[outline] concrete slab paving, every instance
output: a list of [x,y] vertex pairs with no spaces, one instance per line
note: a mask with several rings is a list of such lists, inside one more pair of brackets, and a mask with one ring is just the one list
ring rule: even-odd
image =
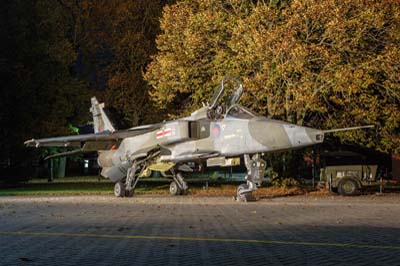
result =
[[0,197],[0,265],[273,265],[400,265],[400,195],[378,196],[362,196],[353,198],[322,196],[317,197],[301,196],[258,200],[258,202],[240,203],[225,197],[198,197],[140,196],[132,198],[115,198],[111,196],[17,197]]

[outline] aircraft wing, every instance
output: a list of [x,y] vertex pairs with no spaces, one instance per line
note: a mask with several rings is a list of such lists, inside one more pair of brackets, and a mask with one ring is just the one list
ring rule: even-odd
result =
[[76,135],[56,137],[51,138],[33,139],[27,141],[26,140],[24,144],[29,147],[77,147],[82,149],[82,151],[94,151],[99,150],[110,149],[114,144],[123,139],[128,137],[132,137],[144,134],[160,128],[163,124],[155,124],[153,125],[149,125],[136,127],[125,130],[118,131],[112,132],[107,131],[99,133]]

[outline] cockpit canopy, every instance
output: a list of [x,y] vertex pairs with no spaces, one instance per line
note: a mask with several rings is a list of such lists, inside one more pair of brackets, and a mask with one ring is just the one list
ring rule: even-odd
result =
[[210,103],[206,105],[202,108],[197,110],[190,115],[192,120],[204,119],[217,120],[222,119],[226,117],[241,119],[250,119],[258,116],[257,114],[237,104],[244,91],[244,87],[239,81],[238,79],[231,77],[224,77],[221,83],[221,86],[215,90],[214,95]]
[[226,117],[232,117],[242,119],[250,119],[257,116],[255,113],[239,105],[232,105],[228,110],[226,114]]
[[229,77],[224,77],[221,82],[221,86],[215,90],[211,103],[210,108],[214,108],[218,105],[223,105],[227,107],[228,108],[238,102],[243,92],[243,87],[239,80],[235,78],[231,77],[227,76]]
[[227,115],[228,110],[232,109],[232,107],[236,105],[244,91],[242,84],[240,83],[238,79],[229,76],[223,78],[221,84],[220,88],[216,89],[210,104],[208,107],[207,117],[211,119],[219,119]]

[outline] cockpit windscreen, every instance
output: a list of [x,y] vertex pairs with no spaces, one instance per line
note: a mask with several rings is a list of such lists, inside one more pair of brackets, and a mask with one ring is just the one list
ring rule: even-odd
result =
[[232,117],[242,119],[250,119],[257,116],[256,114],[249,110],[243,107],[238,105],[233,105],[228,111],[226,116],[228,117]]

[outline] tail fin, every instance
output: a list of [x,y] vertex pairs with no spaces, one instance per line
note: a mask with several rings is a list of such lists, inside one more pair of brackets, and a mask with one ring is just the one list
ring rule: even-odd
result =
[[115,130],[113,126],[103,109],[104,107],[104,103],[99,104],[99,103],[95,97],[91,97],[91,105],[90,112],[91,112],[93,116],[94,128],[94,132],[96,133],[100,133],[105,131],[114,132]]

